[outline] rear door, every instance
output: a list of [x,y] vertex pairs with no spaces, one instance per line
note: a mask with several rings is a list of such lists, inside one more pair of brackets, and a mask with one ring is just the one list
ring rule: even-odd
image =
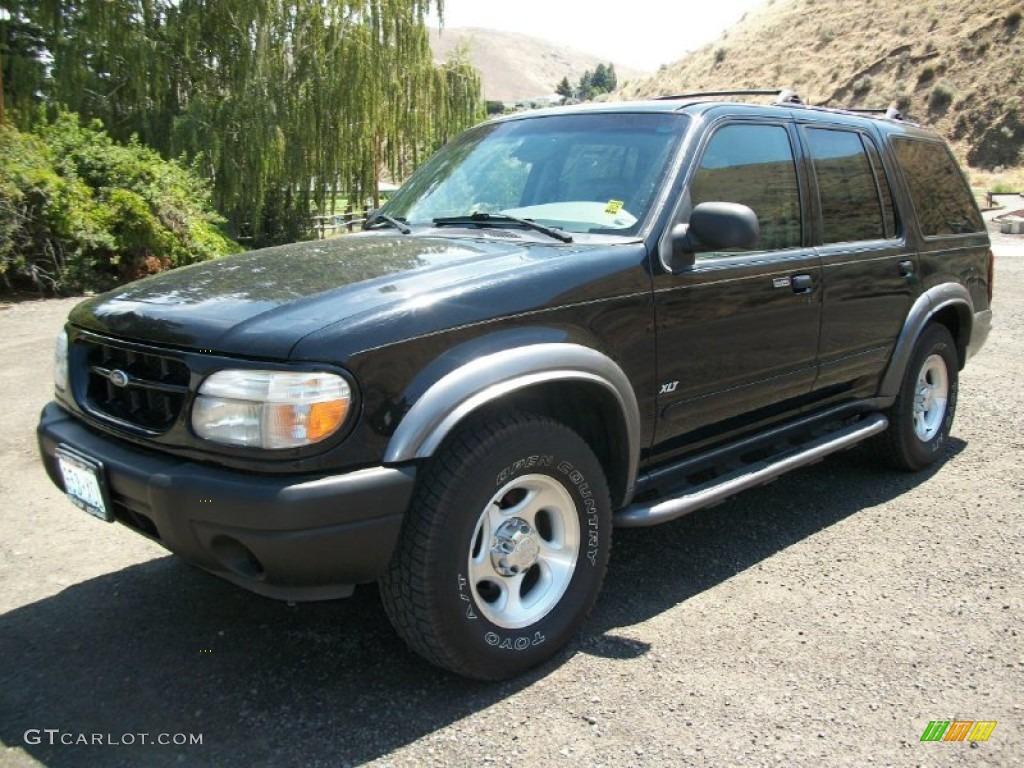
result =
[[917,257],[909,248],[893,200],[892,187],[875,140],[870,133],[853,126],[812,124],[800,127],[811,165],[812,201],[819,215],[815,217],[814,240],[822,260],[823,304],[819,358],[820,373],[814,387],[817,397],[842,399],[874,393],[919,286]]
[[693,267],[677,275],[663,274],[654,278],[658,341],[659,415],[655,453],[672,454],[706,437],[738,430],[769,417],[797,409],[801,398],[809,392],[815,377],[821,303],[821,272],[817,253],[806,243],[804,217],[806,193],[797,170],[794,128],[788,121],[725,121],[716,127],[699,150],[682,209],[683,221],[696,204],[714,201],[737,202],[753,208],[760,222],[761,240],[757,250],[699,253]]

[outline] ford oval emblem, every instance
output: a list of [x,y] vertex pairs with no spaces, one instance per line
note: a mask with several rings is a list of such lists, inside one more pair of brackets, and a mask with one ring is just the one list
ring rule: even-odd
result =
[[108,380],[115,386],[121,388],[128,386],[130,379],[128,374],[121,370],[114,369],[108,375]]

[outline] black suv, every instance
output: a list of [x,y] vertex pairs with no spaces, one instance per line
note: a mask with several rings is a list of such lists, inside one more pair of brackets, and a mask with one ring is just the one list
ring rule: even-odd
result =
[[575,634],[597,597],[608,561],[612,527],[663,523],[869,438],[892,465],[913,471],[935,461],[948,437],[956,403],[959,370],[985,340],[991,324],[992,259],[987,232],[962,174],[942,139],[891,114],[872,115],[806,106],[787,91],[773,103],[742,103],[731,94],[693,94],[642,103],[613,103],[519,114],[477,126],[443,147],[355,235],[262,250],[176,270],[86,301],[74,309],[56,347],[56,400],[45,407],[37,433],[47,472],[77,505],[101,519],[124,523],[193,563],[259,594],[293,601],[346,596],[356,584],[377,581],[391,622],[411,647],[437,665],[489,680],[513,675],[551,656]]

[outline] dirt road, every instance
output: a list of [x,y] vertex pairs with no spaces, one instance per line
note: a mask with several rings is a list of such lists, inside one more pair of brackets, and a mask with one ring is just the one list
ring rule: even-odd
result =
[[[582,635],[552,663],[526,678],[500,685],[473,684],[435,670],[407,652],[388,627],[373,588],[362,588],[347,602],[295,605],[263,600],[184,565],[126,529],[94,520],[70,505],[45,477],[36,459],[33,427],[51,388],[51,343],[73,300],[24,303],[0,309],[0,392],[4,412],[0,448],[0,766],[496,765],[893,766],[1021,766],[1024,757],[1024,249],[1009,241],[997,266],[997,325],[987,347],[965,370],[953,442],[940,465],[918,476],[879,471],[862,454],[846,453],[659,529],[617,531],[606,589]],[[919,739],[930,720],[997,720],[987,743],[923,743]]]

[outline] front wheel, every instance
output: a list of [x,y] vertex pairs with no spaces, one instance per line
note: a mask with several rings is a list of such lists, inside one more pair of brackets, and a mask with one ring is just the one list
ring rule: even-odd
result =
[[511,414],[461,429],[424,468],[394,557],[380,585],[383,603],[393,626],[413,650],[434,663],[465,676],[493,680],[515,675],[550,658],[574,635],[593,606],[602,582],[610,550],[611,512],[606,480],[600,464],[585,441],[565,426],[537,415]]
[[878,438],[878,445],[886,462],[896,468],[908,470],[922,469],[935,461],[948,440],[957,403],[959,358],[952,336],[943,325],[931,325],[922,332],[909,362],[899,394],[890,411],[890,428]]

